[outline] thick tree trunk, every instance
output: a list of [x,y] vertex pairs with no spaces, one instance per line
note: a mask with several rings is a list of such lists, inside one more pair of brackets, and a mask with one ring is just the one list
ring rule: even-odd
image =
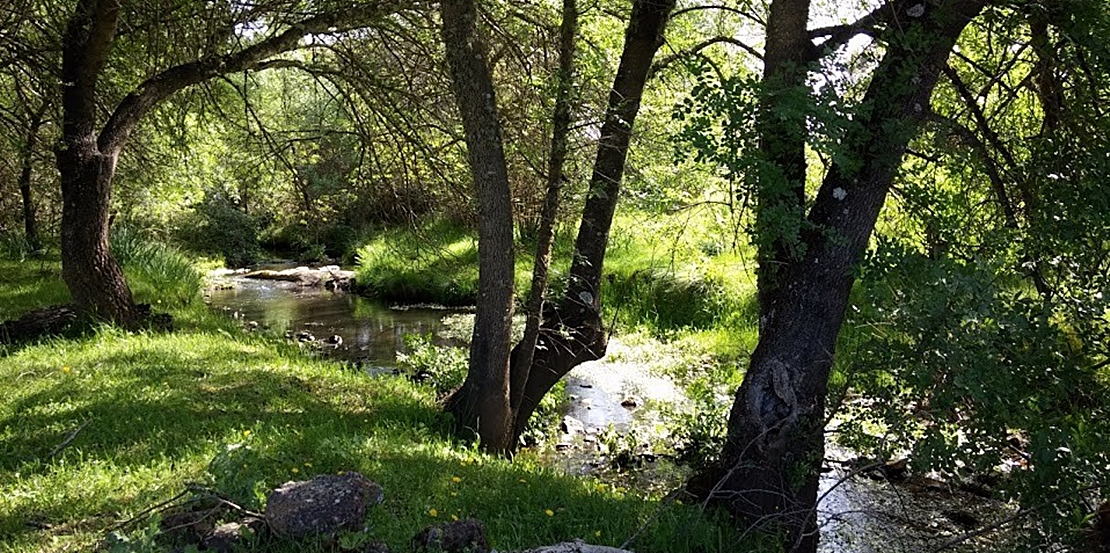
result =
[[110,187],[115,167],[115,157],[101,154],[91,139],[82,144],[69,142],[66,148],[57,152],[57,163],[60,171],[63,203],[62,216],[62,275],[71,293],[73,301],[82,317],[111,321],[131,328],[140,322],[140,316],[120,267],[109,251],[108,222]]
[[21,158],[21,168],[18,183],[22,200],[25,235],[26,241],[32,251],[38,251],[42,246],[37,226],[36,211],[31,188],[34,162],[34,153],[38,143],[38,135],[45,109],[32,114],[28,129]]
[[576,34],[578,23],[577,0],[564,0],[560,30],[559,70],[556,76],[558,85],[553,113],[553,127],[545,197],[539,225],[532,282],[526,307],[526,321],[524,333],[518,345],[513,350],[511,381],[511,408],[515,412],[519,409],[539,338],[541,328],[543,308],[548,287],[550,266],[555,235],[555,226],[561,198],[564,166],[567,154],[569,129],[572,121],[571,107]]
[[829,370],[853,281],[853,268],[861,259],[904,152],[929,110],[929,101],[942,67],[962,30],[984,8],[985,0],[947,0],[940,5],[918,4],[904,15],[902,29],[890,29],[883,37],[887,43],[886,53],[874,74],[860,109],[859,123],[846,139],[854,158],[850,163],[834,165],[824,180],[801,237],[804,254],[775,273],[780,280],[773,294],[759,296],[768,302],[758,344],[730,414],[728,436],[718,465],[690,482],[690,490],[714,504],[724,506],[745,525],[758,526],[783,537],[786,551],[813,552],[817,549],[816,496],[823,451],[824,407]]
[[64,84],[62,98],[63,122],[62,139],[56,151],[56,159],[61,178],[62,198],[62,274],[80,316],[87,319],[108,320],[128,327],[137,326],[140,316],[120,267],[109,251],[108,218],[111,185],[118,155],[117,147],[102,147],[96,134],[97,98],[97,83],[115,35],[120,9],[119,0],[82,0],[68,23],[64,39],[62,74]]
[[513,302],[514,266],[512,208],[498,113],[486,46],[479,38],[476,26],[477,10],[473,0],[442,0],[441,5],[445,46],[466,137],[469,161],[479,206],[479,294],[476,318],[471,344],[468,373],[463,386],[450,397],[446,406],[460,427],[476,431],[485,449],[496,452],[508,451],[512,445],[509,364]]
[[575,246],[568,287],[555,313],[545,319],[515,418],[514,436],[518,437],[541,400],[564,375],[577,365],[604,356],[607,340],[600,318],[600,294],[602,269],[634,124],[655,53],[662,44],[667,22],[676,0],[636,0],[633,5],[619,67],[609,98],[593,173]]

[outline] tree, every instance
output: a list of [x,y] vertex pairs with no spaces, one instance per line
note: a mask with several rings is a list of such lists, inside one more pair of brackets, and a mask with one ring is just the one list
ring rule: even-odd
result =
[[[104,74],[117,40],[123,3],[119,0],[80,0],[69,17],[63,39],[62,68],[62,136],[55,153],[62,187],[62,273],[78,311],[85,317],[111,321],[126,326],[135,326],[143,319],[117,261],[111,255],[108,244],[109,200],[118,159],[133,131],[147,113],[177,91],[220,75],[251,70],[282,53],[297,48],[305,35],[336,32],[363,27],[399,9],[394,2],[371,2],[340,12],[325,12],[284,23],[279,16],[269,19],[270,26],[285,29],[228,54],[213,52],[153,73],[118,101],[112,101],[105,92]],[[220,26],[210,42],[225,44],[232,42],[234,25]],[[263,5],[240,14],[253,23],[274,14]],[[114,106],[106,122],[100,124],[100,106],[111,100]]]
[[[948,0],[940,3],[888,2],[860,22],[814,32],[828,38],[821,46],[827,51],[866,28],[886,47],[843,139],[843,151],[829,169],[807,214],[798,192],[804,165],[804,126],[757,123],[763,160],[772,169],[758,172],[757,242],[760,246],[759,298],[760,308],[759,341],[729,416],[728,435],[718,464],[690,482],[690,491],[730,511],[742,524],[761,527],[779,535],[788,551],[817,551],[816,494],[824,447],[825,404],[829,372],[856,271],[907,147],[929,112],[930,98],[953,47],[966,26],[985,8],[986,0]],[[796,111],[785,91],[802,84],[800,63],[816,60],[817,47],[797,48],[811,39],[803,24],[808,18],[807,0],[777,0],[772,3],[768,28],[762,121],[776,112]]]
[[477,9],[473,0],[442,0],[443,37],[466,137],[470,167],[479,208],[479,294],[475,324],[470,347],[469,369],[463,387],[452,395],[447,404],[447,410],[455,415],[457,425],[476,430],[483,446],[488,450],[497,452],[510,450],[512,444],[511,427],[509,360],[514,278],[513,221],[508,179],[495,94],[485,43],[479,38],[476,24]]
[[[489,282],[480,273],[479,310],[471,352],[470,370],[465,384],[448,399],[448,410],[460,416],[462,426],[476,429],[486,447],[497,452],[514,449],[528,420],[544,396],[573,366],[603,356],[607,340],[600,318],[601,272],[635,119],[655,54],[663,40],[663,32],[675,2],[668,0],[637,0],[632,7],[621,59],[609,100],[570,272],[570,284],[555,312],[545,315],[537,334],[530,333],[503,358],[501,352],[502,327],[508,347],[508,319],[511,315],[511,253],[501,272]],[[505,213],[503,205],[493,212],[482,205],[483,187],[500,182],[504,155],[500,147],[492,89],[462,89],[459,81],[475,88],[486,79],[481,49],[467,52],[464,48],[476,44],[473,27],[464,27],[463,21],[473,17],[473,5],[461,6],[444,1],[445,39],[459,97],[482,218],[479,247],[482,270],[486,271],[486,257],[501,256],[510,248],[486,231],[486,224],[506,225],[485,218]],[[559,135],[565,131],[566,115],[560,108],[555,115],[559,120],[553,141],[553,156],[558,155]],[[564,9],[563,41],[569,41],[573,24]],[[504,288],[491,295],[486,286],[509,287],[509,300],[503,299]],[[499,202],[508,199],[507,188],[496,185]],[[505,317],[505,327],[489,325],[492,317]],[[559,191],[548,182],[549,196]],[[491,338],[488,329],[494,328],[499,333]],[[543,255],[537,258],[542,273]],[[554,169],[548,179],[559,178]],[[492,350],[486,340],[496,340]],[[507,229],[511,238],[511,217]],[[479,134],[474,126],[488,134]],[[483,318],[486,309],[493,311]]]

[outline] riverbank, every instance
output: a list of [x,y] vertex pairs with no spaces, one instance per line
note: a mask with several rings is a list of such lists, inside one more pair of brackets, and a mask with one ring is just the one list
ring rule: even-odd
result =
[[[141,551],[150,520],[124,527],[119,524],[182,492],[191,483],[201,483],[249,507],[258,507],[263,492],[286,481],[351,470],[366,474],[385,488],[385,504],[371,513],[367,525],[394,551],[406,551],[412,534],[429,524],[471,515],[485,522],[493,545],[502,550],[537,546],[575,538],[615,546],[636,535],[631,547],[639,551],[725,551],[730,529],[713,524],[699,510],[601,484],[595,479],[566,477],[523,455],[511,462],[486,456],[451,438],[430,390],[403,379],[376,379],[332,361],[307,357],[294,345],[277,338],[245,332],[232,321],[210,313],[198,302],[172,307],[176,332],[129,334],[105,327],[78,338],[51,340],[2,351],[0,378],[9,383],[0,390],[0,551],[90,551],[117,529],[137,540],[130,551]],[[55,261],[0,261],[2,271],[17,278],[0,283],[0,318],[12,318],[22,309],[64,301]],[[264,551],[325,551],[327,544],[268,543]]]

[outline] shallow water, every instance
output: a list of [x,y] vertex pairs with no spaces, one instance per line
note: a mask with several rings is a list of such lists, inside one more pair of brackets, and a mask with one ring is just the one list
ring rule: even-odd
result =
[[205,302],[213,309],[227,314],[250,328],[275,333],[308,332],[320,341],[336,335],[342,338],[342,344],[335,348],[324,346],[329,354],[340,359],[358,362],[365,365],[391,367],[397,363],[397,351],[404,351],[403,337],[409,334],[431,335],[439,338],[438,343],[445,344],[457,341],[441,336],[444,329],[443,317],[461,310],[429,307],[393,308],[353,294],[301,287],[295,284],[272,281],[235,278],[227,280],[230,287],[205,292]]
[[[391,370],[397,364],[397,351],[405,351],[404,336],[411,334],[431,335],[435,344],[463,345],[458,337],[451,334],[444,318],[467,310],[426,307],[394,308],[352,294],[309,288],[283,282],[229,278],[230,287],[206,291],[205,300],[210,307],[243,322],[248,328],[288,335],[307,331],[320,341],[336,335],[342,338],[342,346],[322,349],[325,354],[357,363],[373,374]],[[821,553],[929,552],[950,538],[1013,513],[1003,504],[939,486],[897,485],[860,476],[845,479],[846,469],[833,462],[821,478],[818,518],[821,530]],[[629,347],[614,338],[605,359],[581,365],[567,375],[568,415],[582,423],[582,431],[564,437],[561,450],[544,457],[550,465],[573,474],[588,474],[605,465],[600,436],[608,432],[645,436],[661,431],[657,405],[683,405],[682,391],[669,379],[653,374]],[[650,462],[648,467],[619,476],[631,486],[656,489],[681,483],[681,474],[660,474]],[[945,551],[1004,550],[991,533]],[[826,457],[844,462],[851,453],[830,445]]]

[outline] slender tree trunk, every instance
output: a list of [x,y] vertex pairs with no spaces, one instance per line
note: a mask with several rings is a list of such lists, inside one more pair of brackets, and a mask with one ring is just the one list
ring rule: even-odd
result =
[[572,121],[571,109],[575,48],[575,39],[578,23],[577,0],[564,0],[560,33],[560,46],[559,69],[556,77],[558,86],[553,114],[553,127],[545,198],[540,217],[533,275],[530,292],[526,307],[526,323],[523,337],[514,350],[511,378],[511,405],[514,412],[519,409],[541,330],[542,315],[549,279],[549,273],[555,234],[555,226],[560,204],[562,185],[565,179],[563,171],[567,153],[569,128]]
[[607,340],[600,317],[600,294],[602,269],[634,124],[655,53],[662,44],[667,22],[676,0],[636,0],[633,5],[619,67],[609,98],[593,173],[576,242],[567,290],[553,316],[545,319],[515,418],[514,437],[518,437],[540,401],[567,372],[583,362],[600,358],[605,352]]
[[819,470],[823,457],[825,396],[835,345],[848,303],[855,265],[860,261],[905,150],[929,110],[930,97],[953,45],[965,26],[982,10],[987,0],[947,0],[939,5],[919,4],[902,19],[903,27],[885,32],[886,53],[874,73],[854,128],[845,139],[854,160],[833,165],[825,179],[800,237],[803,253],[776,272],[777,283],[774,294],[760,294],[760,301],[768,301],[757,347],[730,414],[727,439],[718,465],[690,482],[689,489],[712,503],[725,507],[745,526],[758,526],[783,537],[785,551],[813,553],[817,549],[816,505]]
[[36,211],[31,188],[34,162],[34,152],[38,145],[38,134],[45,111],[45,107],[32,115],[28,128],[21,159],[21,168],[18,183],[22,199],[23,215],[26,241],[32,251],[38,251],[42,246],[37,226]]
[[443,35],[457,100],[465,131],[469,161],[479,206],[479,295],[467,376],[463,386],[450,397],[446,407],[455,417],[458,426],[476,431],[485,449],[496,452],[508,451],[512,445],[509,365],[513,303],[514,263],[512,209],[501,131],[486,44],[479,38],[476,25],[477,11],[473,0],[442,0]]
[[807,56],[812,45],[808,37],[807,28],[810,0],[776,0],[770,6],[766,37],[761,104],[757,121],[760,151],[763,161],[757,175],[756,239],[758,264],[757,285],[760,328],[768,320],[771,298],[779,292],[778,287],[783,282],[778,273],[796,255],[800,226],[787,224],[791,221],[801,222],[804,214],[806,167],[805,155],[806,121],[803,107],[806,99]]

